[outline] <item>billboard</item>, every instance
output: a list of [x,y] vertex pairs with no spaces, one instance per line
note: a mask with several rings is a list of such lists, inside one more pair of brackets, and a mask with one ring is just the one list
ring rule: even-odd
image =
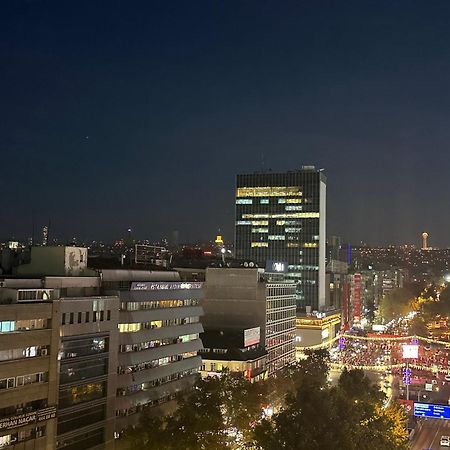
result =
[[434,404],[422,403],[414,403],[414,416],[421,417],[425,417],[446,419],[450,419],[450,406]]
[[254,327],[256,328],[246,329],[244,331],[244,347],[246,347],[257,344],[260,342],[260,327]]
[[353,322],[358,324],[361,320],[361,274],[359,273],[355,273],[353,278],[354,286],[354,290],[353,313]]
[[7,417],[0,420],[0,430],[6,430],[18,427],[23,425],[34,424],[51,419],[55,418],[57,410],[56,406],[51,406],[39,410]]
[[417,359],[418,357],[418,350],[419,346],[417,345],[405,344],[402,346],[403,350],[402,355],[403,359]]
[[203,283],[201,282],[132,282],[131,287],[131,291],[144,291],[167,290],[192,289],[202,289]]

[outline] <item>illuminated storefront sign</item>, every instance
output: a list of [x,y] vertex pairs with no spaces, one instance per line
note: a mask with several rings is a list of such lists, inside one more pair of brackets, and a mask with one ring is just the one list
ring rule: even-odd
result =
[[0,419],[0,430],[6,430],[11,429],[25,425],[32,424],[43,421],[55,418],[56,416],[56,406],[50,407],[31,412]]
[[418,350],[419,346],[418,345],[414,345],[404,344],[402,347],[402,355],[403,359],[417,359],[418,357]]
[[200,282],[132,282],[131,286],[131,290],[145,291],[164,290],[169,290],[192,289],[202,289],[204,283]]

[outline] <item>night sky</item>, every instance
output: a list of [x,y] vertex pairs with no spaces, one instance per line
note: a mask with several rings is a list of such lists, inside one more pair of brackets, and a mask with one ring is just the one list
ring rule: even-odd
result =
[[53,237],[106,240],[118,238],[131,226],[135,237],[156,240],[179,229],[181,241],[209,240],[220,227],[226,240],[233,240],[235,174],[263,170],[285,171],[312,164],[325,169],[328,179],[328,235],[337,234],[355,244],[362,240],[374,244],[419,243],[420,232],[428,230],[431,245],[450,246],[450,1],[341,1],[263,1],[86,1],[2,0],[0,7],[0,120],[1,194],[0,238],[30,236],[33,222],[38,229],[51,218]]

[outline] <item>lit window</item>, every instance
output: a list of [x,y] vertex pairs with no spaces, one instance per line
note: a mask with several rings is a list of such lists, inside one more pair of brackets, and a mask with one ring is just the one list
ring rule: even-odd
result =
[[268,238],[270,240],[285,240],[285,236],[283,235],[269,235]]
[[236,197],[280,197],[295,196],[297,197],[302,195],[302,192],[298,189],[300,188],[295,186],[289,187],[284,186],[278,187],[266,186],[268,187],[244,187],[238,188],[236,193]]
[[252,228],[252,233],[268,233],[268,228]]
[[286,199],[284,198],[279,198],[278,200],[278,204],[284,204],[286,203]]
[[286,203],[291,204],[297,204],[302,203],[302,199],[300,198],[288,198],[286,201]]
[[255,248],[268,247],[268,243],[266,242],[252,242],[251,244],[251,248]]
[[253,220],[255,221],[251,221],[252,225],[256,226],[260,225],[258,226],[268,226],[269,222],[267,220],[263,220],[257,221],[259,220]]
[[285,210],[288,211],[302,210],[302,206],[296,206],[298,205],[291,206],[293,205],[289,205],[285,207]]
[[237,220],[236,225],[252,225],[252,221],[238,221]]
[[269,204],[269,199],[260,199],[260,204]]
[[252,204],[252,199],[237,199],[236,202],[236,204]]
[[298,212],[296,213],[289,213],[273,214],[275,213],[267,214],[242,214],[242,219],[252,219],[256,218],[261,219],[267,219],[271,218],[276,219],[281,219],[312,218],[319,218],[321,213],[315,212]]
[[2,333],[11,332],[15,331],[15,322],[13,321],[1,321],[0,324],[0,332]]

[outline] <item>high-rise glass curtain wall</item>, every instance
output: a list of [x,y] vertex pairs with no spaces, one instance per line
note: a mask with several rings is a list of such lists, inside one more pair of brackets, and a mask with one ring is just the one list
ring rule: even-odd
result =
[[320,308],[322,293],[320,287],[322,271],[324,284],[325,250],[324,246],[325,196],[325,177],[321,171],[312,169],[282,173],[256,173],[237,176],[236,199],[235,247],[237,258],[254,260],[263,268],[268,260],[288,261],[288,279],[294,280],[297,285],[296,296],[298,309],[303,309],[309,304],[313,310]]

